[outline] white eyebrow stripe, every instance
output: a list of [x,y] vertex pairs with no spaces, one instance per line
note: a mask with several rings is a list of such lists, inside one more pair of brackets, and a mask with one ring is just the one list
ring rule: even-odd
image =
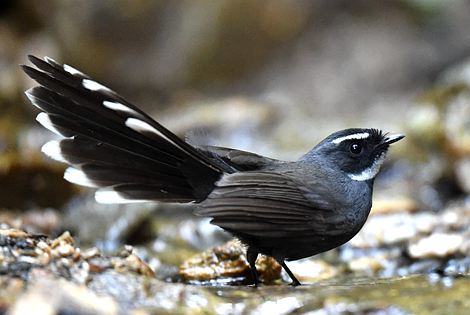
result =
[[345,136],[332,140],[332,143],[337,144],[347,140],[358,139],[365,139],[369,137],[370,135],[369,133],[365,132],[361,133],[358,133]]

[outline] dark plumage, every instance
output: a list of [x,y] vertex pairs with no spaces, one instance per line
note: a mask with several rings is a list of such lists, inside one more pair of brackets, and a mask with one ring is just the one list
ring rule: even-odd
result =
[[30,60],[37,68],[22,66],[25,73],[40,84],[26,92],[32,103],[43,111],[36,118],[42,125],[65,138],[59,142],[52,141],[44,145],[43,152],[53,158],[71,165],[66,171],[64,177],[74,183],[97,188],[96,201],[107,203],[153,201],[199,203],[195,214],[212,218],[211,222],[231,233],[247,245],[247,256],[256,284],[258,280],[254,263],[259,253],[274,257],[288,273],[295,285],[300,284],[285,264],[285,260],[294,260],[314,255],[341,245],[353,237],[364,224],[371,208],[372,186],[390,144],[401,139],[403,135],[387,135],[376,129],[349,129],[337,132],[329,136],[296,162],[285,162],[238,150],[211,146],[194,147],[179,138],[139,109],[108,88],[94,81],[86,75],[67,65],[62,65],[49,58],[41,59],[29,55]]

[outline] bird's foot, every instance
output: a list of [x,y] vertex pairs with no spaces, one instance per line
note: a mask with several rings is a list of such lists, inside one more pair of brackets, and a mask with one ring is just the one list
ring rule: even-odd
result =
[[301,283],[296,279],[294,279],[290,284],[291,286],[296,287],[301,285]]

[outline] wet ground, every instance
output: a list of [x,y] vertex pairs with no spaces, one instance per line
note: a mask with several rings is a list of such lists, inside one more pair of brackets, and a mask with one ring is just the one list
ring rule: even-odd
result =
[[[2,229],[0,235],[0,307],[15,314],[25,314],[39,308],[83,314],[272,314],[463,314],[469,306],[468,291],[470,284],[470,260],[467,256],[466,229],[470,208],[466,203],[456,205],[441,213],[435,214],[390,207],[407,203],[396,202],[382,208],[375,208],[367,224],[357,237],[339,249],[308,259],[288,264],[304,285],[297,287],[289,286],[289,280],[276,263],[265,258],[257,260],[263,284],[256,288],[248,285],[251,281],[243,249],[237,241],[224,242],[229,236],[208,224],[205,220],[194,220],[187,208],[140,210],[148,227],[153,226],[154,234],[136,233],[143,225],[120,217],[109,225],[108,235],[115,235],[118,242],[102,243],[92,247],[66,231],[54,239],[40,234],[30,234],[14,229]],[[64,222],[53,218],[56,214],[49,211],[37,211],[35,225],[28,224],[27,229],[43,229],[37,222]],[[218,243],[221,245],[204,250],[208,243]],[[139,209],[134,207],[135,217],[139,217]],[[123,247],[122,243],[137,243]],[[21,216],[16,218],[16,223],[22,221]],[[82,222],[83,229],[90,223]],[[49,298],[50,292],[54,292],[54,298]],[[31,212],[23,217],[32,217]]]

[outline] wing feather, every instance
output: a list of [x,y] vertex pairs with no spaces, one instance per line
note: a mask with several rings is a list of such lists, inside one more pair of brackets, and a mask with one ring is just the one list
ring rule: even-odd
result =
[[284,174],[259,171],[250,171],[225,175],[218,181],[214,190],[200,206],[195,214],[213,218],[211,222],[235,234],[252,237],[277,237],[281,234],[286,237],[296,238],[300,231],[304,235],[322,235],[326,232],[336,233],[328,221],[334,207],[323,200],[317,200],[306,197],[301,184]]

